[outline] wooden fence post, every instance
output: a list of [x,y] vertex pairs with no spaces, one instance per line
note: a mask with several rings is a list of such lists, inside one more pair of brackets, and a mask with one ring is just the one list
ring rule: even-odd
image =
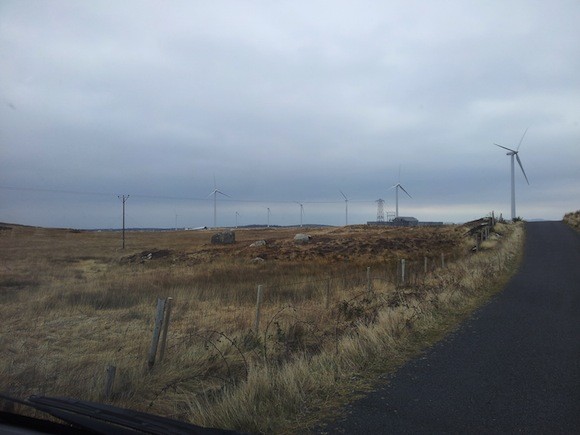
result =
[[426,256],[424,258],[424,274],[427,275],[428,264],[428,260]]
[[258,285],[257,292],[257,303],[256,307],[255,328],[255,333],[257,334],[259,330],[260,318],[262,299],[263,301],[263,289],[262,285]]
[[371,268],[369,267],[367,267],[367,291],[370,292],[371,290]]
[[441,267],[444,268],[445,268],[445,254],[443,253],[441,253]]
[[404,285],[405,283],[405,259],[402,259],[401,262],[401,284]]
[[116,373],[116,367],[113,365],[109,364],[105,369],[106,373],[105,385],[104,394],[105,400],[110,400]]
[[148,366],[150,370],[154,366],[160,335],[162,325],[163,321],[165,304],[165,299],[158,298],[157,305],[156,316],[151,345],[149,352],[148,359]]
[[170,297],[166,299],[164,319],[162,324],[161,345],[159,351],[159,361],[160,363],[163,359],[165,351],[167,339],[167,335],[170,321],[172,302],[173,299]]

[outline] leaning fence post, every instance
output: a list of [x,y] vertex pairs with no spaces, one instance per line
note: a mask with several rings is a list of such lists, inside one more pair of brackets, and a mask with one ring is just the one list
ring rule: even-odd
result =
[[256,334],[257,334],[259,330],[260,318],[261,306],[263,298],[263,289],[262,285],[258,285],[257,292],[257,302],[256,309],[255,326],[255,330]]
[[109,364],[105,369],[106,373],[105,385],[104,394],[105,400],[110,400],[111,396],[116,373],[116,367],[113,365]]
[[405,259],[402,259],[401,262],[401,284],[404,285],[405,283]]
[[163,320],[165,304],[165,299],[158,298],[157,305],[156,316],[151,345],[149,352],[148,359],[148,366],[150,369],[154,366],[159,340]]
[[166,299],[164,319],[162,324],[161,345],[159,351],[159,363],[163,360],[164,355],[166,346],[167,336],[170,320],[172,304],[173,299],[170,297]]

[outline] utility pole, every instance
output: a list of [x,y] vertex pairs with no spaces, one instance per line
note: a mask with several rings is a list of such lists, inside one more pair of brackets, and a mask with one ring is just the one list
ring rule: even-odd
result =
[[129,197],[129,195],[118,195],[118,198],[122,200],[122,249],[125,249],[125,204],[127,200]]

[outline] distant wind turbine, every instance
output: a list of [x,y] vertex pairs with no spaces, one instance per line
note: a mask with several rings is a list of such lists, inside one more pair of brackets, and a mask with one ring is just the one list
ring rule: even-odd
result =
[[396,212],[395,217],[399,217],[399,208],[398,204],[399,194],[399,189],[400,189],[408,196],[412,199],[411,195],[407,192],[401,184],[400,181],[400,165],[399,168],[399,178],[397,184],[393,185],[390,189],[396,189]]
[[302,222],[303,220],[304,211],[303,204],[299,202],[295,202],[300,206],[300,227],[304,226]]
[[271,212],[269,207],[267,207],[267,226],[269,229],[270,225],[270,218]]
[[236,211],[235,214],[235,220],[236,224],[235,227],[238,228],[238,218],[240,215],[238,211]]
[[516,150],[511,149],[496,143],[493,144],[508,151],[507,155],[511,157],[511,216],[512,222],[516,217],[515,194],[515,171],[514,156],[517,161],[525,178],[528,185],[529,183],[527,176],[525,172],[518,154],[519,153],[519,149],[528,129],[526,128],[517,146]]
[[213,227],[217,229],[217,195],[218,193],[224,196],[231,197],[218,189],[217,190],[215,179],[215,175],[214,177],[214,190],[207,196],[209,197],[213,195],[214,199],[214,206]]
[[348,226],[348,199],[346,195],[340,190],[341,195],[344,197],[345,203],[345,216],[346,214],[345,221],[345,225]]

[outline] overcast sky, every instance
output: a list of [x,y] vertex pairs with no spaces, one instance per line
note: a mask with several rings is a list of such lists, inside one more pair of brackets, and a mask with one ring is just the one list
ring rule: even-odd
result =
[[510,216],[510,157],[493,142],[515,149],[527,128],[519,155],[530,182],[529,186],[516,165],[517,216],[560,220],[565,212],[580,209],[580,5],[579,1],[273,1],[0,1],[0,221],[53,227],[104,228],[121,226],[121,201],[116,195],[127,195],[127,226],[140,227],[213,226],[213,184],[231,197],[217,197],[217,224],[225,226],[242,225],[266,223],[268,207],[272,226],[300,223],[300,201],[304,207],[304,223],[345,224],[344,192],[348,198],[348,222],[354,224],[377,219],[377,198],[385,199],[385,212],[395,211],[395,185],[399,180],[412,197],[399,196],[399,214],[429,221],[462,222],[494,212]]

